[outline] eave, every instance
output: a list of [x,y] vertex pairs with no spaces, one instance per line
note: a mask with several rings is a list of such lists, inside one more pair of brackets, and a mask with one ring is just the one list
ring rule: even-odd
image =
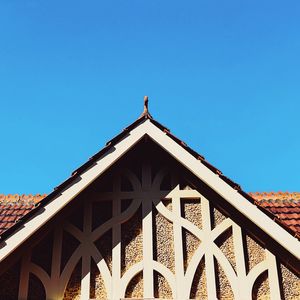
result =
[[241,190],[240,186],[236,184],[226,177],[217,169],[205,161],[205,159],[187,146],[186,144],[172,135],[169,130],[148,116],[145,115],[129,126],[123,132],[107,143],[106,147],[93,156],[89,161],[72,173],[72,176],[59,186],[50,194],[39,203],[37,208],[33,210],[17,224],[5,232],[1,237],[2,241],[0,244],[0,261],[4,259],[35,232],[43,226],[90,184],[138,143],[143,137],[148,136],[196,176],[215,191],[231,205],[266,233],[273,239],[298,259],[300,259],[300,242],[285,229],[270,218],[259,208],[254,204],[254,200],[247,194]]

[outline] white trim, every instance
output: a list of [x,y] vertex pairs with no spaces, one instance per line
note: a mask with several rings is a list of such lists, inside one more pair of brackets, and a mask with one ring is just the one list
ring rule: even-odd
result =
[[268,270],[268,275],[270,290],[270,299],[273,300],[280,300],[281,298],[279,279],[278,273],[277,262],[275,255],[273,255],[267,248],[265,251],[266,255],[266,259],[268,264],[269,269]]
[[[143,199],[142,212],[142,219],[143,239],[142,237],[143,243],[143,283],[144,281],[143,288],[144,288],[143,293],[143,297],[150,299],[154,297],[154,290],[153,281],[154,283],[153,276],[154,276],[153,271],[153,230],[152,207],[152,201],[149,199]],[[147,191],[151,191],[151,172],[150,165],[147,161],[143,166],[142,171],[142,186],[143,190]]]
[[83,190],[121,157],[145,135],[146,127],[146,121],[129,133],[127,137],[122,140],[114,146],[114,151],[109,151],[99,158],[99,159],[92,168],[90,168],[81,175],[79,180],[65,189],[62,193],[46,205],[43,212],[31,218],[15,233],[4,241],[0,243],[0,261],[4,260],[8,255],[40,228],[58,212],[63,208]]
[[177,160],[189,170],[220,195],[235,208],[259,227],[298,259],[300,259],[300,242],[294,237],[255,206],[224,181],[188,152],[169,137],[152,123],[148,122],[149,128],[148,135],[168,152]]
[[87,170],[80,176],[80,180],[69,186],[59,196],[44,206],[44,211],[28,220],[19,230],[0,244],[0,262],[4,259],[22,243],[26,240],[72,200],[77,195],[112,165],[130,149],[146,134],[150,137],[189,170],[214,190],[235,208],[248,218],[298,259],[300,259],[300,242],[251,203],[198,160],[168,136],[150,121],[147,120],[135,128],[123,139],[114,146],[114,151],[109,151],[98,159],[94,166]]

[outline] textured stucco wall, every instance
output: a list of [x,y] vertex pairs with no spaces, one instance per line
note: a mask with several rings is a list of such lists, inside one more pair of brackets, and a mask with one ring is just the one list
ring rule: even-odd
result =
[[297,275],[292,272],[282,264],[280,264],[280,270],[282,277],[283,296],[283,300],[289,300],[300,299],[300,279]]
[[64,294],[64,300],[78,300],[80,299],[81,287],[81,262],[79,262],[75,268],[68,283],[66,290]]

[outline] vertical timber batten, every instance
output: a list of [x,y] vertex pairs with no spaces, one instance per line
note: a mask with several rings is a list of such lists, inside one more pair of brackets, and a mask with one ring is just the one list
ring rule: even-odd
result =
[[[153,231],[152,208],[152,200],[149,196],[142,200],[142,214],[143,218],[142,222],[143,236],[143,270],[144,292],[144,298],[153,298],[154,296],[153,276],[154,276],[152,259],[153,261],[153,236],[152,229]],[[151,183],[151,170],[149,162],[145,162],[142,168],[142,189],[145,191],[150,193]]]

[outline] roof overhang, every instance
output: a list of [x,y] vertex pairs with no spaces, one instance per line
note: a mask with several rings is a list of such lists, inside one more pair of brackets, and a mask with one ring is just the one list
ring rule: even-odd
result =
[[275,222],[242,195],[235,189],[219,177],[219,175],[213,172],[199,160],[172,139],[162,130],[157,126],[153,124],[151,120],[145,119],[132,129],[105,152],[88,168],[77,177],[57,195],[43,207],[45,209],[38,214],[34,214],[16,232],[0,243],[0,261],[4,260],[11,253],[51,219],[75,197],[88,186],[141,140],[146,134],[180,163],[221,196],[231,205],[247,218],[298,259],[300,259],[300,242],[283,228]]

